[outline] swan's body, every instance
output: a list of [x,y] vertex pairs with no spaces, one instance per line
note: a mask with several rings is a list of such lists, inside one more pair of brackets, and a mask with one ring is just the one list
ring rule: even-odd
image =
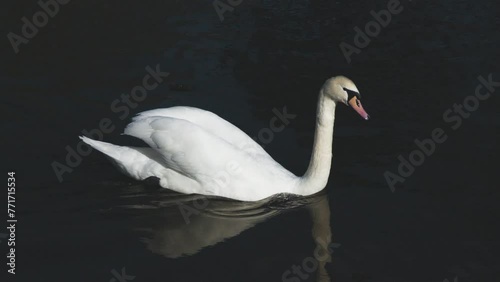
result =
[[303,195],[311,195],[323,189],[326,185],[330,171],[335,110],[337,101],[348,102],[348,95],[346,91],[358,92],[354,84],[345,77],[337,77],[327,81],[320,92],[318,106],[318,115],[313,152],[308,170],[303,177],[298,177],[284,168],[278,163],[250,137],[235,126],[211,112],[191,107],[175,107],[148,111],[141,113],[126,127],[124,134],[140,138],[151,147],[135,147],[119,146],[82,137],[83,141],[106,155],[126,174],[136,179],[141,180],[151,177],[159,177],[161,186],[181,193],[219,196],[244,201],[257,201],[279,193],[289,193]]

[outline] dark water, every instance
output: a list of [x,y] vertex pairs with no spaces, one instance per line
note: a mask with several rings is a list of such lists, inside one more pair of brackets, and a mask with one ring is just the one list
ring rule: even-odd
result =
[[[406,1],[401,4],[404,8],[359,54],[353,54],[349,64],[338,47],[341,42],[353,44],[355,25],[362,28],[373,19],[369,11],[386,8],[388,1],[244,1],[220,21],[211,1],[72,1],[66,5],[15,54],[6,35],[2,38],[1,93],[2,171],[16,170],[16,244],[16,276],[6,273],[6,258],[2,259],[2,275],[13,281],[120,281],[115,275],[124,269],[127,281],[445,281],[498,281],[500,274],[498,155],[499,128],[498,89],[455,130],[443,117],[445,111],[474,93],[480,75],[500,82],[498,45],[500,47],[498,3],[493,1]],[[284,197],[254,204],[181,195],[159,188],[153,183],[135,182],[119,174],[101,154],[93,152],[59,182],[51,166],[52,162],[66,163],[67,147],[76,148],[81,130],[98,128],[100,119],[109,117],[116,129],[103,136],[106,141],[123,144],[137,142],[119,134],[132,115],[147,109],[180,105],[196,106],[215,112],[253,136],[268,126],[275,107],[297,115],[283,131],[275,134],[265,150],[292,172],[301,175],[306,169],[311,150],[317,93],[323,80],[340,73],[354,79],[363,96],[363,104],[372,117],[367,123],[346,107],[340,107],[337,112],[332,173],[327,187],[321,194],[305,199]],[[397,173],[400,154],[406,158],[416,147],[413,140],[430,138],[434,128],[442,128],[449,138],[392,192],[384,177],[385,170]],[[158,66],[171,74],[128,114],[111,110],[111,103],[143,81],[147,66]],[[34,0],[2,7],[2,34],[21,34],[22,16],[30,17],[41,8]],[[324,250],[325,243],[331,247],[318,259],[316,249]],[[0,237],[3,253],[7,252],[7,241]],[[300,273],[293,273],[295,265],[301,267]]]

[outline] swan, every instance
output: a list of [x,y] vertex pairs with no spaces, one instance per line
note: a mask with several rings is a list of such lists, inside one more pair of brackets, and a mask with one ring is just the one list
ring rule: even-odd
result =
[[80,136],[85,143],[104,154],[125,174],[137,180],[143,180],[150,177],[158,177],[160,186],[185,194],[198,194],[223,197],[243,201],[258,201],[280,193],[295,194],[305,196],[314,194],[322,190],[327,184],[331,166],[335,110],[338,103],[342,103],[351,107],[366,120],[370,118],[361,105],[359,92],[355,84],[345,76],[337,76],[326,80],[319,92],[316,124],[312,154],[308,168],[304,175],[300,177],[293,174],[278,163],[260,146],[250,137],[238,128],[215,114],[198,108],[179,106],[169,108],[149,110],[138,114],[126,127],[123,134],[135,137],[144,141],[150,147],[138,147],[120,146]]

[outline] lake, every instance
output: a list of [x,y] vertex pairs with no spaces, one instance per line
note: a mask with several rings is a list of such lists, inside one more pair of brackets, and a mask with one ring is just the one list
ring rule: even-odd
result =
[[[498,161],[500,118],[498,108],[500,47],[498,2],[488,1],[303,1],[57,1],[9,3],[3,10],[2,66],[0,70],[3,98],[0,102],[4,173],[15,171],[15,275],[8,273],[10,258],[4,257],[1,276],[13,281],[259,281],[342,281],[365,282],[406,281],[496,281],[500,275],[498,253],[500,249]],[[366,122],[347,107],[339,106],[336,114],[332,169],[327,187],[315,196],[303,197],[282,194],[259,202],[245,203],[219,198],[179,194],[160,187],[153,181],[138,182],[121,175],[100,152],[81,152],[78,136],[84,134],[112,143],[138,146],[144,143],[120,134],[135,114],[150,109],[182,105],[203,108],[219,115],[255,138],[273,158],[296,175],[303,175],[309,162],[313,140],[318,92],[325,79],[342,74],[355,81],[371,119]],[[282,130],[266,131],[277,112],[290,114]],[[1,228],[0,249],[9,254],[11,231]],[[135,92],[148,74],[155,79],[147,92]],[[7,208],[7,189],[1,193]]]

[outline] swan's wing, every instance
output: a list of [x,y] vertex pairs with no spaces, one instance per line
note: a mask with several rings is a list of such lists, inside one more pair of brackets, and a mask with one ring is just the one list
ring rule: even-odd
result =
[[176,107],[157,109],[147,111],[140,113],[135,117],[134,116],[133,121],[137,121],[151,117],[167,117],[185,120],[197,125],[212,134],[217,136],[236,147],[249,153],[258,156],[271,158],[271,156],[258,144],[244,132],[237,127],[212,112],[193,107],[177,106]]
[[226,191],[219,181],[237,169],[241,172],[230,176],[230,184],[239,187],[248,187],[248,192],[252,191],[251,186],[256,184],[254,178],[274,180],[290,179],[296,177],[269,157],[252,155],[236,147],[219,137],[191,122],[181,119],[166,117],[148,117],[131,122],[126,128],[124,133],[141,139],[154,149],[161,154],[163,162],[165,166],[199,182],[205,189],[204,193],[225,196]]

